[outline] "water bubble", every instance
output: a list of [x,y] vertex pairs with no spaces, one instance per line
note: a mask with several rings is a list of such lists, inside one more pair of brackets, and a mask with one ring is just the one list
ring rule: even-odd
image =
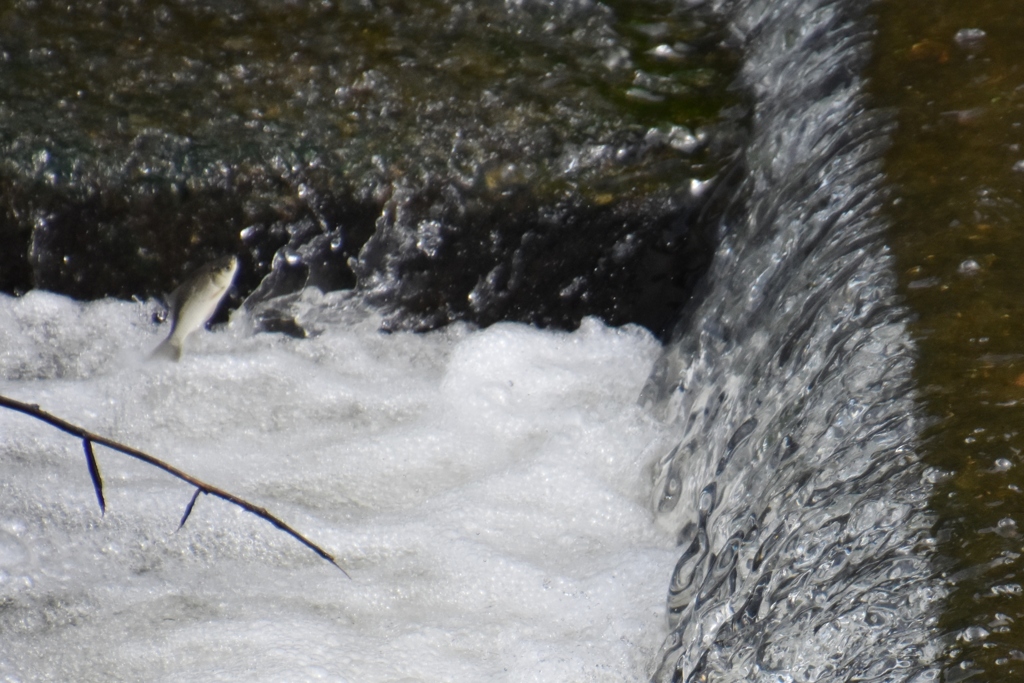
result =
[[959,274],[966,276],[973,276],[981,270],[981,266],[975,259],[966,259],[960,263],[957,270]]
[[1006,538],[1013,538],[1018,536],[1016,521],[1006,516],[1005,518],[1000,519],[995,530],[995,533]]
[[951,472],[942,470],[935,467],[930,467],[925,470],[923,477],[926,482],[933,485],[943,482],[949,479],[953,476]]
[[1005,626],[1010,624],[1014,622],[1014,619],[1005,614],[999,613],[995,613],[993,620],[989,624],[990,627],[994,627]]
[[646,54],[660,60],[675,62],[683,60],[686,56],[673,48],[673,47],[666,44],[661,44],[647,51]]
[[980,626],[973,626],[965,629],[957,636],[957,639],[967,643],[976,642],[986,639],[991,634],[988,630]]
[[963,49],[971,51],[976,51],[981,49],[987,34],[984,30],[977,28],[966,28],[958,30],[954,37],[956,44]]
[[693,135],[689,129],[684,126],[677,126],[673,125],[669,132],[669,144],[672,148],[685,153],[690,154],[696,151],[701,146],[701,142],[697,136]]

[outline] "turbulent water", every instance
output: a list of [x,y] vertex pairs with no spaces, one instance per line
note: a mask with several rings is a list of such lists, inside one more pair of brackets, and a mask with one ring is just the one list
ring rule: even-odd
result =
[[[621,3],[478,0],[398,0],[283,3],[276,0],[147,0],[113,4],[105,0],[17,0],[0,9],[0,239],[0,291],[16,293],[39,287],[82,299],[148,297],[171,289],[188,271],[229,251],[241,262],[233,308],[256,289],[248,304],[313,286],[325,291],[356,287],[372,300],[394,329],[431,329],[459,319],[485,325],[505,319],[571,329],[590,314],[614,324],[640,323],[659,334],[708,261],[696,221],[711,182],[741,140],[743,108],[728,90],[738,54],[722,42],[719,17],[666,0]],[[268,318],[263,329],[283,329],[276,318]]]
[[866,108],[858,75],[869,48],[870,28],[861,15],[865,3],[812,0],[785,3],[753,1],[738,5],[733,26],[747,42],[742,81],[757,99],[752,140],[745,154],[746,174],[738,209],[722,220],[723,239],[710,273],[708,290],[660,361],[644,395],[674,427],[677,443],[657,464],[653,504],[662,523],[678,535],[682,550],[667,595],[672,629],[656,680],[925,680],[937,676],[934,618],[943,590],[929,563],[928,473],[919,465],[915,449],[920,420],[916,417],[911,376],[913,351],[896,297],[891,259],[882,241],[880,154],[886,142],[887,118]]
[[884,238],[880,160],[891,124],[865,102],[859,75],[870,48],[870,26],[860,0],[744,0],[715,7],[745,55],[738,85],[755,102],[751,134],[735,172],[743,179],[719,223],[718,246],[701,290],[682,313],[671,344],[663,349],[640,328],[609,329],[591,318],[574,334],[502,324],[482,331],[456,325],[428,335],[381,334],[381,319],[354,296],[306,291],[274,304],[312,336],[303,340],[256,333],[241,311],[227,330],[200,335],[181,365],[143,363],[140,357],[160,336],[148,306],[107,300],[84,305],[41,293],[0,301],[2,390],[162,455],[272,507],[339,555],[354,581],[257,521],[203,498],[184,531],[170,533],[190,492],[144,468],[100,459],[111,485],[110,512],[99,518],[78,444],[20,416],[2,415],[5,470],[0,517],[0,621],[5,635],[0,671],[9,680],[440,680],[875,681],[934,680],[942,644],[932,627],[945,590],[932,566],[927,500],[933,475],[918,463],[912,350]]
[[932,667],[938,652],[931,629],[942,590],[929,563],[928,476],[915,454],[916,420],[911,384],[912,350],[905,328],[906,314],[896,301],[891,259],[882,243],[880,154],[886,141],[887,118],[866,110],[858,77],[870,38],[858,3],[740,3],[734,24],[747,43],[742,80],[757,96],[754,137],[745,157],[746,175],[740,210],[723,220],[725,236],[712,267],[708,292],[660,363],[645,393],[655,409],[674,425],[679,441],[657,465],[653,504],[662,523],[678,533],[682,551],[667,596],[672,633],[656,680],[904,680],[938,675]]
[[191,339],[181,363],[144,359],[164,334],[145,305],[107,300],[85,304],[34,291],[18,299],[0,296],[0,393],[37,404],[93,431],[133,445],[270,510],[334,554],[351,578],[268,524],[208,496],[199,498],[185,527],[175,531],[193,488],[97,445],[96,455],[106,486],[106,515],[100,514],[79,441],[21,414],[0,412],[0,681],[643,681],[664,635],[663,586],[675,553],[670,537],[652,522],[644,467],[661,429],[634,401],[660,347],[649,333],[637,327],[611,329],[592,319],[571,335],[504,323],[479,332],[455,326],[429,335],[379,333],[380,319],[345,297],[307,293],[299,318],[318,335],[306,340],[250,332],[242,322]]

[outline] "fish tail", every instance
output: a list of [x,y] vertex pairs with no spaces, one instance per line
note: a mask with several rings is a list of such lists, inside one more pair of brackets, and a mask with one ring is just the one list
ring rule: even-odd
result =
[[176,361],[180,360],[182,353],[181,345],[176,343],[173,339],[169,337],[153,350],[149,357],[151,359],[161,358]]

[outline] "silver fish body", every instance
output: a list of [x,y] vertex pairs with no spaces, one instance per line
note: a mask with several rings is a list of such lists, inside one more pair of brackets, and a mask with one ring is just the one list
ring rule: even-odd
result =
[[233,254],[204,265],[171,293],[168,299],[172,327],[169,335],[153,352],[151,357],[166,357],[177,361],[181,357],[185,340],[191,333],[205,325],[212,316],[231,285],[238,268],[238,260]]

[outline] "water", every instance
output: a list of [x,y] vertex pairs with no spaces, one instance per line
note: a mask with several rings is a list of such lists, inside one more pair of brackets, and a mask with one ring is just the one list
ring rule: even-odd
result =
[[739,3],[734,26],[747,39],[743,81],[758,98],[740,210],[726,215],[706,294],[661,360],[646,393],[651,405],[673,425],[678,441],[657,464],[654,503],[661,523],[678,534],[682,552],[667,593],[671,633],[657,680],[901,680],[938,675],[933,663],[942,651],[933,631],[944,588],[929,563],[933,517],[925,506],[936,474],[919,465],[917,436],[922,424],[912,388],[913,348],[907,332],[907,313],[898,305],[891,257],[882,242],[880,157],[889,127],[886,117],[865,109],[859,72],[869,48],[869,28],[857,3]]
[[[100,463],[114,485],[107,517],[98,518],[78,444],[20,416],[4,416],[4,455],[12,461],[0,554],[5,570],[3,613],[15,643],[2,663],[10,677],[252,680],[648,680],[935,680],[946,639],[936,625],[947,587],[936,571],[928,498],[944,473],[921,465],[919,434],[925,423],[912,378],[915,352],[885,241],[881,160],[891,119],[869,109],[861,90],[871,31],[861,2],[751,0],[712,6],[744,53],[739,85],[754,101],[751,136],[734,168],[739,187],[716,220],[718,244],[705,280],[665,349],[638,328],[609,329],[589,318],[571,335],[503,324],[481,331],[456,324],[426,336],[379,333],[385,321],[355,294],[301,293],[273,304],[311,336],[304,340],[254,333],[255,323],[239,312],[228,329],[201,336],[182,365],[148,365],[137,360],[160,337],[146,305],[105,300],[83,305],[47,294],[4,300],[3,390],[166,457],[206,478],[260,500],[339,556],[353,581],[264,524],[204,498],[183,532],[170,533],[191,492],[137,465]],[[440,223],[398,220],[385,211],[371,258],[387,264],[391,247],[437,253],[451,238]],[[407,270],[375,269],[362,293],[401,292]]]
[[947,664],[950,677],[976,676],[978,680],[1017,680],[1022,672],[1024,593],[1020,590],[1021,548],[1016,528],[1022,521],[1021,417],[1022,329],[1019,311],[1024,257],[1019,233],[1024,222],[1024,188],[1020,181],[1024,120],[1021,116],[1020,66],[1024,57],[1019,36],[1024,27],[1024,17],[1015,3],[996,0],[969,7],[953,2],[931,5],[925,13],[907,4],[883,2],[878,6],[880,31],[870,72],[873,97],[883,106],[898,108],[899,127],[885,165],[893,188],[891,240],[906,301],[918,314],[911,328],[921,350],[916,376],[929,412],[936,418],[923,443],[925,461],[946,473],[932,498],[943,568],[955,581],[939,625],[955,639]]
[[185,528],[174,531],[192,492],[187,485],[100,447],[95,449],[106,484],[107,513],[100,515],[78,441],[18,413],[1,414],[3,478],[0,506],[0,674],[3,680],[442,681],[645,680],[663,636],[663,586],[675,558],[671,537],[656,526],[648,506],[645,467],[662,432],[634,401],[660,347],[648,332],[634,327],[611,329],[591,319],[571,335],[503,324],[479,332],[457,326],[430,335],[380,334],[380,318],[342,297],[326,298],[309,291],[301,319],[321,334],[305,340],[249,332],[240,320],[226,330],[196,335],[181,363],[142,360],[164,333],[145,305],[105,300],[82,305],[57,295],[33,292],[19,299],[0,298],[0,393],[38,404],[90,430],[133,445],[269,509],[336,555],[352,579],[268,524],[208,497],[200,498]]
[[729,90],[738,55],[722,41],[721,17],[661,0],[634,3],[387,0],[370,4],[350,0],[297,3],[224,0],[142,1],[112,6],[104,0],[17,0],[0,9],[0,234],[0,292],[42,288],[85,299],[158,295],[201,264],[230,251],[242,260],[233,307],[256,288],[260,300],[314,285],[324,291],[359,287],[401,328],[430,329],[458,319],[484,324],[511,319],[545,326],[574,327],[589,314],[619,325],[635,321],[659,332],[688,293],[707,256],[696,216],[711,193],[707,191],[741,140],[742,99]]

